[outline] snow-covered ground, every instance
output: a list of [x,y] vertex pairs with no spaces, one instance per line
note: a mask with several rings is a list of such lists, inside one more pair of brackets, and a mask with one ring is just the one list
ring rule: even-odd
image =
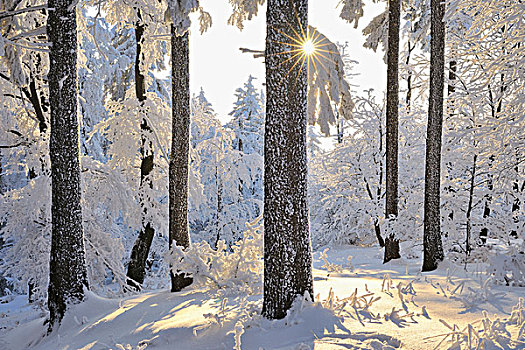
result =
[[47,337],[43,337],[45,314],[27,304],[27,296],[6,297],[0,305],[0,349],[162,349],[387,349],[481,348],[492,349],[525,349],[525,301],[525,289],[492,285],[483,275],[470,272],[446,262],[435,272],[421,274],[420,261],[402,259],[382,265],[382,251],[378,248],[347,247],[314,253],[315,302],[298,300],[286,318],[278,321],[269,321],[260,317],[262,295],[249,296],[190,289],[180,293],[171,293],[165,290],[150,292],[120,299],[105,299],[89,293],[86,302],[73,307],[66,316],[59,330]]

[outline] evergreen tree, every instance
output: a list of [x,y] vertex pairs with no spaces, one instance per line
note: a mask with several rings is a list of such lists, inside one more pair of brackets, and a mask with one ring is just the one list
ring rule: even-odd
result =
[[[188,187],[189,165],[190,111],[189,76],[189,29],[191,22],[189,16],[190,12],[200,10],[200,28],[201,34],[211,26],[211,16],[201,8],[198,1],[168,0],[167,17],[171,20],[172,72],[172,116],[171,151],[169,167],[169,247],[174,243],[185,248],[189,248],[190,242],[188,223]],[[171,282],[171,291],[178,291],[192,283],[192,279],[179,273],[173,265],[170,270]]]
[[424,235],[423,239],[424,251],[423,271],[431,271],[436,269],[439,262],[443,260],[444,256],[441,238],[440,207],[440,193],[441,155],[443,112],[444,78],[445,36],[445,26],[444,22],[445,4],[440,0],[431,0],[431,38],[430,83],[428,118],[426,146],[425,169],[424,227]]
[[55,10],[48,13],[47,32],[50,43],[50,69],[48,74],[50,103],[50,127],[51,131],[49,148],[50,152],[52,189],[51,208],[52,234],[50,260],[50,272],[48,292],[48,305],[50,313],[49,332],[60,323],[69,304],[80,302],[84,297],[84,288],[88,288],[82,220],[79,150],[79,130],[77,110],[77,54],[76,9],[68,0],[50,0],[48,6]]
[[[177,34],[176,28],[172,25],[171,32],[172,106],[172,139],[169,169],[169,248],[174,243],[185,248],[189,248],[190,242],[188,223],[188,186],[190,118],[189,71],[189,31],[181,35]],[[171,291],[176,293],[192,283],[192,278],[183,276],[185,274],[171,271]]]
[[[191,164],[190,171],[200,180],[200,184],[206,196],[193,192],[190,201],[190,207],[194,209],[190,213],[190,224],[192,240],[196,241],[203,240],[208,242],[213,247],[217,247],[218,240],[223,240],[230,249],[242,237],[247,228],[246,223],[251,222],[262,213],[262,174],[263,162],[261,154],[255,152],[250,154],[238,151],[238,121],[233,120],[226,127],[222,126],[210,104],[201,89],[201,93],[192,99],[191,148]],[[247,152],[252,148],[262,150],[262,136],[245,130],[244,136],[247,141],[245,151]],[[256,125],[262,124],[263,114],[251,117]],[[243,109],[241,103],[238,108]]]
[[237,89],[236,94],[237,101],[234,103],[234,107],[230,115],[233,119],[225,126],[235,131],[235,138],[233,143],[233,147],[241,152],[248,154],[257,153],[262,155],[263,149],[264,128],[263,109],[261,98],[255,89],[252,82],[255,78],[250,75],[247,82],[244,84],[244,88]]
[[[399,49],[400,0],[389,0],[388,5],[388,38],[387,61],[387,81],[386,132],[386,206],[385,215],[387,219],[396,218],[398,215],[398,127],[399,102],[399,81],[398,73]],[[392,259],[400,258],[398,245],[393,236],[386,237],[384,257],[384,262],[388,262]]]
[[308,217],[306,133],[307,117],[307,70],[302,64],[295,64],[290,49],[295,44],[291,38],[297,37],[298,33],[305,35],[307,28],[308,0],[269,0],[267,7],[267,32],[265,57],[267,96],[264,151],[264,276],[263,315],[271,320],[283,318],[295,299],[308,293],[311,299],[313,295],[312,260]]

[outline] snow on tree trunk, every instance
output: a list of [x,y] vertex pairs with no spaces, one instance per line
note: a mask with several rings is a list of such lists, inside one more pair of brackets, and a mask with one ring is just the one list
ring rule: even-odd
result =
[[[174,243],[185,248],[189,248],[190,242],[188,223],[188,198],[189,154],[190,112],[189,69],[189,34],[187,30],[182,36],[176,34],[175,29],[172,24],[171,33],[172,99],[172,138],[169,168],[169,248]],[[183,273],[177,274],[170,272],[172,292],[177,292],[192,283],[192,279],[185,277]]]
[[[141,140],[141,164],[140,166],[141,172],[139,192],[140,205],[142,209],[142,226],[136,241],[133,246],[127,272],[128,282],[130,285],[138,289],[144,281],[145,275],[145,266],[154,235],[154,230],[148,219],[148,209],[149,205],[146,201],[151,200],[147,194],[149,189],[153,187],[152,181],[149,176],[153,169],[154,165],[154,154],[152,149],[151,136],[152,131],[148,124],[145,115],[140,124]],[[141,113],[145,114],[146,89],[145,82],[145,75],[140,71],[141,63],[143,56],[142,48],[144,37],[145,26],[141,21],[141,14],[139,10],[138,15],[139,19],[135,26],[136,47],[135,70],[135,84],[136,96],[140,104]]]
[[389,0],[388,33],[387,72],[387,100],[386,123],[387,130],[386,139],[386,217],[388,218],[390,215],[397,216],[398,212],[398,117],[399,95],[398,67],[399,55],[399,34],[400,12],[400,0]]
[[[385,215],[387,219],[392,217],[396,218],[398,214],[398,121],[399,99],[399,81],[398,73],[399,51],[400,0],[389,0],[388,31],[387,72],[387,83],[386,140],[386,206]],[[385,244],[384,262],[394,259],[400,258],[399,251],[399,245],[397,244],[397,250],[390,250],[396,247],[394,244]],[[392,236],[392,242],[395,242]]]
[[295,43],[290,37],[301,39],[296,36],[307,33],[307,0],[269,0],[267,8],[266,69],[266,88],[267,94],[264,155],[264,282],[263,315],[271,320],[283,318],[297,296],[303,295],[307,292],[313,297],[312,261],[309,228],[307,196],[307,165],[306,142],[307,107],[307,68],[303,61],[295,65],[297,58],[291,59]]
[[216,233],[216,238],[214,246],[216,250],[218,248],[220,239],[222,239],[222,231],[223,225],[222,221],[223,199],[223,187],[221,178],[220,174],[223,172],[219,170],[218,162],[216,163],[215,172],[215,180],[217,197],[216,198],[216,223],[215,227]]
[[445,27],[443,20],[446,5],[439,0],[431,0],[431,47],[430,70],[430,82],[429,105],[426,146],[425,175],[424,220],[424,252],[423,271],[431,271],[436,269],[439,261],[443,260],[444,256],[441,238],[440,211],[440,179],[443,112],[444,77]]
[[51,204],[52,233],[50,259],[50,271],[48,291],[48,305],[50,313],[49,332],[60,323],[69,304],[78,303],[84,299],[84,288],[88,287],[82,220],[79,148],[79,128],[77,110],[77,37],[76,10],[69,0],[50,0],[48,6],[54,10],[48,12],[47,33],[51,44],[49,53],[50,65],[48,76],[50,107],[50,127],[51,131],[49,145],[51,168],[52,191]]
[[[0,150],[0,196],[4,195],[6,188],[4,178],[4,172],[2,166],[2,154]],[[6,279],[3,274],[0,274],[0,297],[4,296],[8,287],[8,284]],[[3,238],[0,234],[0,252],[4,247],[4,243],[5,243]],[[0,220],[0,233],[5,225],[5,221],[4,220]]]

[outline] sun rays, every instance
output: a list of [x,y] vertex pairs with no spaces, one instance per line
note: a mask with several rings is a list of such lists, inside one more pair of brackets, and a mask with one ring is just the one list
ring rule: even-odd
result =
[[274,42],[279,44],[284,45],[285,49],[274,54],[282,56],[283,60],[279,63],[278,67],[289,62],[293,62],[283,79],[288,76],[299,65],[295,80],[297,80],[306,64],[308,70],[313,68],[315,73],[321,67],[326,70],[327,69],[323,62],[324,61],[334,62],[329,56],[333,54],[338,54],[338,52],[332,51],[327,47],[332,44],[315,29],[309,26],[306,33],[300,24],[300,34],[289,22],[287,24],[290,30],[287,34],[284,30],[277,29],[281,35],[286,38],[281,41]]

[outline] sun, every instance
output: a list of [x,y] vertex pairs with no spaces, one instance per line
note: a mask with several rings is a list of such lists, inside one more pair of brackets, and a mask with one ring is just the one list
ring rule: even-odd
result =
[[278,31],[289,40],[286,42],[276,42],[287,46],[288,48],[273,55],[291,55],[278,64],[281,65],[291,61],[294,64],[292,64],[283,78],[288,75],[296,66],[300,66],[296,79],[300,74],[305,67],[308,71],[313,68],[316,73],[318,70],[319,66],[326,70],[326,68],[323,61],[332,61],[329,56],[335,53],[328,48],[331,44],[326,38],[313,28],[308,28],[307,32],[305,33],[302,28],[300,34],[289,25],[292,33],[288,34],[281,30]]
[[276,44],[284,46],[282,51],[273,53],[270,55],[282,55],[283,59],[279,62],[278,66],[289,63],[288,71],[283,75],[282,80],[286,77],[297,67],[299,67],[296,77],[296,82],[304,68],[309,73],[313,67],[313,73],[317,74],[319,69],[328,70],[322,61],[329,61],[335,64],[330,56],[337,55],[337,47],[313,27],[300,25],[300,21],[296,13],[299,30],[290,23],[286,23],[290,29],[274,27],[282,36],[281,41],[272,41]]
[[313,38],[309,38],[303,42],[302,46],[302,50],[304,54],[304,55],[309,56],[316,54],[316,49],[317,51],[316,45],[312,39]]

